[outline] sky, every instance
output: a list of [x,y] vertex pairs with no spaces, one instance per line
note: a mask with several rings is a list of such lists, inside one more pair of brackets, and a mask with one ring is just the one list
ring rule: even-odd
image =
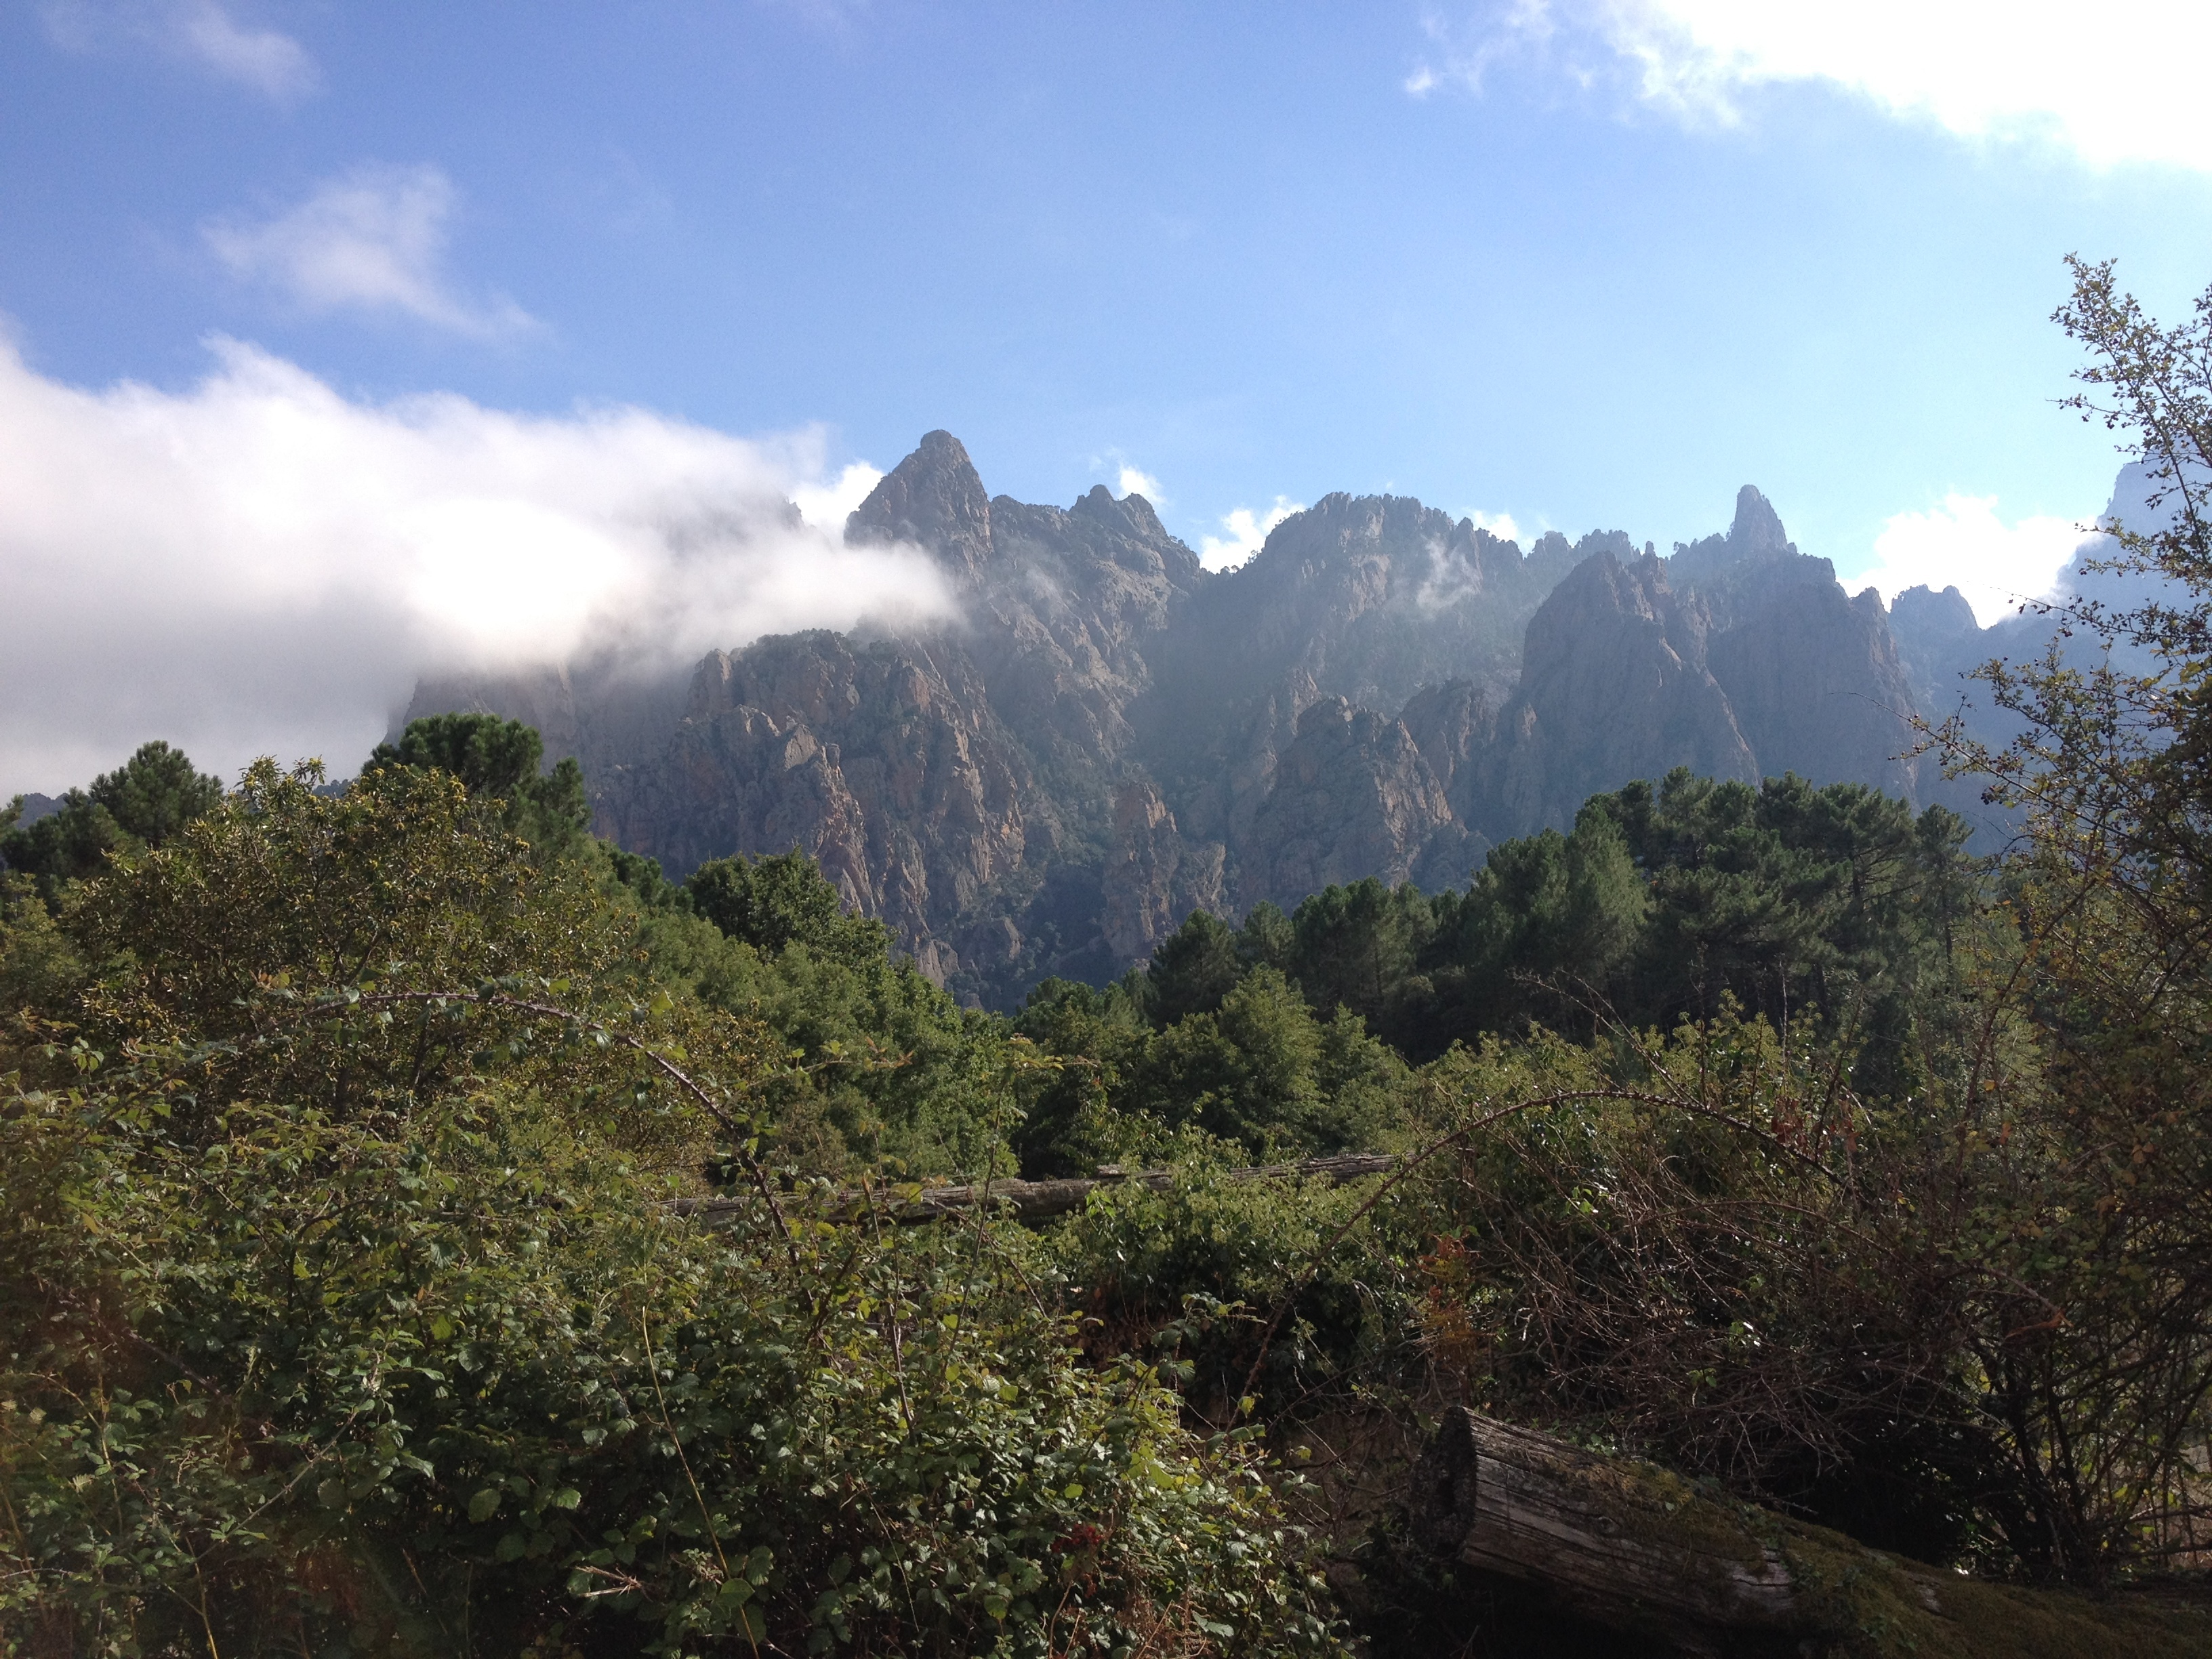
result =
[[1245,556],[1280,514],[1332,490],[1405,493],[1518,536],[1616,527],[1662,547],[1723,528],[1738,485],[1762,487],[1798,542],[1856,585],[1958,581],[1986,623],[2045,586],[2111,491],[2111,438],[2058,409],[2079,355],[2052,323],[2071,252],[2118,259],[2124,284],[2174,319],[2212,278],[2212,133],[2195,75],[2212,51],[2212,7],[2115,0],[2098,9],[1941,0],[1508,0],[1491,4],[909,4],[893,0],[653,0],[586,6],[314,0],[0,0],[0,792],[61,789],[161,735],[228,773],[259,751],[356,765],[420,672],[615,645],[653,660],[775,629],[944,607],[926,560],[841,548],[842,514],[931,428],[960,435],[992,491],[1066,504],[1097,483],[1139,490],[1217,567]]

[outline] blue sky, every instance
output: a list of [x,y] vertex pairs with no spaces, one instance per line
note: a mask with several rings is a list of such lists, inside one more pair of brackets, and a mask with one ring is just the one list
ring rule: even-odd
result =
[[[2085,45],[2081,13],[2027,3],[1757,7],[1735,0],[1525,0],[1485,7],[676,3],[587,6],[207,0],[62,0],[0,9],[0,303],[18,353],[15,419],[37,424],[46,479],[81,464],[98,490],[155,500],[130,458],[158,426],[170,482],[215,528],[262,520],[270,479],[222,453],[208,483],[176,456],[214,448],[221,391],[325,437],[283,447],[285,486],[424,427],[423,398],[563,443],[621,407],[645,411],[694,467],[726,434],[759,489],[833,486],[848,463],[889,467],[930,427],[959,434],[993,490],[1061,503],[1128,470],[1193,545],[1332,489],[1398,491],[1534,530],[1619,527],[1664,545],[1723,526],[1737,484],[1761,484],[1803,548],[1891,581],[1959,570],[1990,618],[2014,561],[2030,590],[2111,485],[2109,441],[2053,409],[2076,357],[2047,317],[2066,292],[2063,253],[2118,257],[2126,283],[2169,316],[2212,280],[2212,136],[2186,69],[2212,43],[2197,7],[2118,5]],[[292,520],[296,548],[244,581],[167,506],[137,563],[105,550],[132,522],[72,507],[0,460],[0,570],[46,593],[64,565],[130,589],[143,571],[222,603],[276,627],[286,556],[327,611],[346,559],[428,560]],[[0,728],[0,789],[40,787],[217,671],[204,664],[156,697],[85,718],[78,748]],[[40,620],[85,653],[161,652],[157,617],[113,629],[64,605]],[[635,428],[597,507],[525,501],[529,511],[622,516],[619,465],[667,465]],[[279,665],[252,682],[257,696],[327,701]],[[417,475],[388,457],[380,501],[404,518]],[[508,473],[441,495],[529,497]],[[398,671],[364,662],[349,708]],[[226,761],[252,733],[206,726]],[[34,698],[49,730],[77,716]]]

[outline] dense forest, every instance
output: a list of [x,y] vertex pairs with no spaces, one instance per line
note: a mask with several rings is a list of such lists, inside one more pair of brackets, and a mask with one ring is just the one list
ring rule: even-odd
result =
[[[2212,661],[2212,313],[2164,332],[2086,264],[2062,322],[2092,350],[2081,408],[2123,426],[2167,490],[2171,526],[2120,540],[2172,601],[2069,620],[2146,651],[2150,672],[1996,665],[1983,689],[2025,732],[2002,752],[1940,727],[1924,741],[2025,825],[2011,849],[1972,856],[1960,819],[1854,785],[1715,783],[1682,772],[1592,797],[1570,829],[1499,844],[1463,891],[1357,883],[1228,921],[1201,911],[1116,984],[1045,983],[1010,1018],[958,1006],[797,854],[714,859],[682,881],[591,835],[580,776],[525,726],[480,714],[418,720],[349,778],[263,761],[228,788],[157,742],[0,841],[0,1650],[11,1654],[1423,1653],[1558,1651],[1559,1621],[1422,1554],[1407,1535],[1406,1470],[1443,1410],[1460,1405],[1663,1464],[1715,1493],[1980,1579],[2123,1600],[2199,1567],[2212,1429],[2212,995],[2205,664]],[[975,1202],[936,1224],[900,1224],[924,1187],[1072,1176],[1097,1181],[1068,1212],[1028,1224]],[[1902,1652],[1911,1632],[1842,1588],[1832,1652]],[[1297,1166],[1344,1151],[1395,1156],[1352,1181]]]

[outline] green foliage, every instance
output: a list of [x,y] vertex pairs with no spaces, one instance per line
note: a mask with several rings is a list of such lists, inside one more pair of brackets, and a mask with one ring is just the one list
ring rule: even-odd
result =
[[1347,887],[1332,886],[1301,902],[1291,919],[1291,948],[1286,969],[1317,1011],[1328,1015],[1342,1007],[1358,1015],[1379,1030],[1396,1032],[1418,1016],[1407,1005],[1424,1001],[1428,990],[1415,979],[1437,924],[1431,906],[1410,884],[1393,890],[1370,877]]
[[1286,972],[1291,966],[1296,938],[1290,919],[1271,902],[1263,902],[1249,911],[1238,932],[1238,946],[1241,957],[1249,964],[1270,966]]
[[[499,804],[473,801],[449,774],[381,768],[334,797],[319,791],[316,769],[283,774],[264,761],[247,771],[234,795],[163,848],[128,860],[89,888],[64,919],[67,934],[100,971],[66,1006],[40,1011],[110,1058],[151,1045],[227,1044],[235,1059],[177,1108],[197,1121],[238,1098],[308,1103],[339,1121],[410,1109],[477,1065],[481,1035],[437,1003],[439,993],[586,981],[612,1007],[651,1000],[636,978],[630,929],[600,902],[580,868],[538,863],[526,845],[503,830]],[[349,1033],[342,1052],[300,1035],[301,1019]],[[56,1061],[27,1055],[30,1075],[54,1079]]]
[[61,883],[97,874],[111,855],[161,846],[194,819],[213,810],[223,797],[220,780],[195,772],[187,757],[162,741],[146,743],[118,770],[99,776],[88,788],[70,790],[56,811],[27,826],[15,825],[21,798],[0,823],[0,857],[10,870],[34,878],[45,896],[54,897]]
[[1218,1008],[1237,978],[1262,965],[1286,975],[1320,1015],[1344,1009],[1417,1064],[1486,1034],[1543,1025],[1587,1038],[1615,1021],[1635,1028],[1715,1013],[1726,1000],[1783,1024],[1808,1014],[1855,1022],[1879,1018],[1894,1045],[1903,1027],[1897,998],[1940,1000],[1954,985],[1954,937],[1985,902],[1985,867],[1964,854],[1966,825],[1942,807],[1914,815],[1905,803],[1855,783],[1816,788],[1790,775],[1754,789],[1674,772],[1658,787],[1639,782],[1587,802],[1569,835],[1549,830],[1496,847],[1467,890],[1428,896],[1370,878],[1310,896],[1290,919],[1263,905],[1235,933],[1212,917],[1197,914],[1158,949],[1141,985],[1147,1014],[1160,1026]]
[[668,1207],[709,1149],[741,1168],[774,1138],[772,1091],[784,1061],[765,1032],[656,979],[640,915],[590,862],[546,861],[446,770],[380,766],[334,798],[263,763],[228,801],[161,849],[110,864],[58,917],[9,913],[8,960],[62,937],[94,969],[37,981],[9,1042],[0,1128],[0,1629],[37,1647],[92,1653],[550,1652],[1292,1653],[1331,1649],[1322,1590],[1248,1446],[1194,1438],[1156,1373],[1135,1361],[1080,1364],[1045,1262],[1018,1233],[826,1224],[808,1194],[738,1196],[714,1229]]
[[1954,723],[1929,735],[1952,769],[1985,775],[1989,797],[2024,820],[2023,846],[2005,871],[2011,949],[1989,953],[1992,1041],[1972,1068],[1973,1107],[1958,1129],[1984,1207],[1987,1257],[2021,1283],[2010,1334],[1980,1354],[2014,1475],[2025,1553],[2040,1571],[2096,1583],[2134,1557],[2185,1547],[2209,1498],[2202,1449],[2212,1440],[2212,1278],[2205,1272],[2203,1240],[2212,1234],[2212,1120],[2203,1109],[2212,1027],[2212,856],[2204,759],[2212,744],[2212,524],[2203,489],[2212,459],[2212,289],[2183,325],[2162,327],[2117,286],[2112,265],[2070,259],[2075,286],[2056,320],[2091,353],[2073,408],[2120,437],[2147,474],[2149,520],[2114,526],[2118,552],[2103,568],[2148,579],[2131,610],[2076,601],[2057,613],[2063,629],[2135,649],[2069,664],[2057,641],[2040,662],[1987,664],[1979,676],[2021,735],[1998,750],[1973,741]]
[[[1350,1406],[1361,1389],[1376,1390],[1421,1369],[1416,1308],[1424,1213],[1419,1203],[1395,1203],[1372,1221],[1346,1228],[1377,1185],[1373,1180],[1339,1187],[1323,1180],[1236,1181],[1223,1179],[1224,1147],[1187,1139],[1179,1149],[1177,1183],[1164,1191],[1133,1186],[1101,1188],[1081,1213],[1052,1232],[1049,1245],[1066,1279],[1086,1292],[1080,1306],[1099,1323],[1091,1343],[1097,1352],[1172,1350],[1178,1384],[1201,1415],[1218,1422],[1236,1416],[1249,1377],[1261,1418],[1280,1424]],[[1265,1328],[1279,1305],[1285,1310],[1276,1331]]]
[[1438,1361],[1486,1405],[1644,1449],[1740,1492],[1848,1526],[1882,1547],[1944,1561],[1967,1549],[2005,1473],[1964,1335],[2006,1316],[2003,1297],[1968,1263],[1978,1230],[1921,1202],[1942,1187],[1948,1135],[1939,1115],[1870,1107],[1842,1088],[1832,1056],[1802,1028],[1786,1045],[1771,1025],[1725,1010],[1717,1018],[1632,1042],[1614,1055],[1555,1040],[1458,1052],[1443,1066],[1444,1097],[1476,1121],[1522,1102],[1466,1142],[1439,1196],[1451,1221],[1422,1267],[1430,1282],[1425,1316]]
[[1795,776],[1769,781],[1759,792],[1676,773],[1656,793],[1635,785],[1611,798],[1606,808],[1622,825],[1639,866],[1652,878],[1652,911],[1637,963],[1637,1012],[1649,1018],[1715,1010],[1723,993],[1779,1022],[1801,1007],[1841,1013],[1861,987],[1883,983],[1911,987],[1921,972],[1947,975],[1950,928],[1972,907],[1977,866],[1963,855],[1967,826],[1940,806],[1914,817],[1905,803],[1857,784],[1814,789]]
[[1297,989],[1278,970],[1261,965],[1245,975],[1213,1012],[1192,1014],[1154,1035],[1132,1067],[1126,1107],[1175,1128],[1190,1126],[1223,1140],[1237,1142],[1258,1161],[1373,1146],[1385,1139],[1391,1126],[1391,1104],[1404,1076],[1404,1064],[1386,1046],[1369,1036],[1358,1016],[1342,1010],[1327,1022],[1317,1019]]
[[1321,1019],[1281,971],[1263,963],[1247,971],[1216,1006],[1155,1030],[1136,1012],[1145,986],[1097,992],[1054,981],[1034,993],[1014,1029],[1061,1063],[1049,1081],[1033,1090],[1017,1143],[1025,1173],[1086,1173],[1097,1164],[1159,1158],[1190,1133],[1232,1146],[1252,1161],[1302,1158],[1385,1146],[1398,1131],[1408,1074],[1403,1061],[1346,1010]]
[[1595,1010],[1609,1004],[1624,988],[1624,973],[1653,906],[1651,891],[1602,797],[1583,809],[1571,836],[1551,831],[1495,848],[1465,896],[1442,894],[1437,902],[1436,943],[1425,954],[1429,1007],[1419,1007],[1422,988],[1415,986],[1402,1018],[1431,1023],[1425,1048],[1449,1030],[1465,1036],[1537,1020],[1562,1029],[1589,1030]]
[[1145,973],[1149,1016],[1156,1024],[1166,1027],[1191,1014],[1211,1013],[1219,1007],[1249,963],[1240,951],[1238,935],[1218,917],[1205,910],[1193,911],[1181,928],[1157,947]]
[[[873,919],[844,915],[836,894],[811,860],[796,852],[751,860],[740,857],[710,861],[644,915],[641,932],[656,975],[710,1006],[763,1025],[793,1061],[767,1085],[782,1157],[812,1173],[878,1172],[895,1177],[988,1174],[1005,1166],[1018,1075],[1028,1062],[1026,1045],[1010,1045],[1002,1021],[959,1006],[905,959],[893,959],[888,930]],[[653,899],[635,875],[628,890]]]
[[445,714],[410,720],[397,742],[379,744],[364,767],[364,774],[396,768],[441,771],[459,780],[472,797],[502,803],[507,826],[535,847],[549,852],[575,853],[587,836],[592,814],[580,767],[571,757],[541,775],[544,742],[534,727],[487,714]]
[[720,1237],[668,1220],[610,1147],[577,1144],[568,1124],[486,1103],[418,1116],[401,1141],[286,1109],[234,1111],[219,1141],[179,1146],[132,1090],[20,1103],[5,1121],[7,1370],[0,1448],[14,1517],[7,1615],[98,1651],[161,1650],[204,1638],[219,1651],[447,1651],[464,1632],[477,1652],[626,1639],[646,1651],[1109,1652],[1142,1643],[1186,1652],[1219,1637],[1253,1652],[1326,1649],[1316,1585],[1246,1455],[1200,1447],[1177,1427],[1174,1401],[1141,1366],[1079,1367],[1060,1323],[1024,1301],[1019,1266],[988,1236],[807,1229],[788,1252],[764,1224]]
[[689,909],[689,896],[681,887],[667,880],[659,860],[627,852],[607,842],[597,843],[605,858],[611,879],[619,886],[628,890],[635,902],[648,912]]
[[1127,982],[1100,989],[1054,978],[1034,988],[1015,1023],[1015,1031],[1058,1063],[1033,1070],[1024,1080],[1022,1115],[1011,1137],[1023,1173],[1031,1177],[1085,1176],[1107,1164],[1147,1165],[1163,1159],[1174,1142],[1165,1125],[1132,1111],[1122,1084],[1148,1042],[1140,998]]
[[23,1009],[59,1006],[82,980],[84,969],[77,950],[57,922],[48,905],[39,898],[35,883],[28,877],[0,871],[0,1031]]
[[751,860],[741,855],[711,860],[699,866],[684,884],[693,908],[731,939],[770,954],[797,942],[818,953],[855,964],[883,957],[890,946],[889,931],[873,919],[845,915],[838,895],[811,858],[796,851]]

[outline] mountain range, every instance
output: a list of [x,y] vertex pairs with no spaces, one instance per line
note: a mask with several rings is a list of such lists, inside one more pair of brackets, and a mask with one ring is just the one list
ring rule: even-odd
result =
[[1096,488],[1066,509],[990,495],[959,441],[931,432],[848,519],[846,542],[918,544],[939,562],[961,605],[957,620],[924,627],[787,634],[709,653],[683,677],[644,679],[607,665],[422,684],[404,716],[477,709],[526,720],[584,767],[600,830],[679,876],[710,857],[801,849],[817,859],[850,908],[883,920],[928,975],[969,1000],[1004,1006],[1048,975],[1102,981],[1142,958],[1194,908],[1231,916],[1368,876],[1433,888],[1465,882],[1497,841],[1567,823],[1589,794],[1677,768],[1752,782],[1787,771],[1968,808],[1977,796],[1911,756],[1913,718],[1956,703],[1959,675],[2033,620],[1982,629],[1958,590],[1847,593],[1828,560],[1800,552],[1765,495],[1745,485],[1727,530],[1663,555],[1616,530],[1519,544],[1407,497],[1332,495],[1281,522],[1243,566],[1208,573],[1141,495]]

